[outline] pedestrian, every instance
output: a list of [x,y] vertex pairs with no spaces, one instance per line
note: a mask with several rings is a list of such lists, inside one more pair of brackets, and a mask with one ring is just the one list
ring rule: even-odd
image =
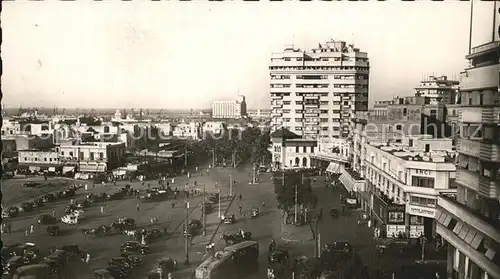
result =
[[175,202],[172,202],[171,205],[172,205],[172,209],[176,208],[175,207]]
[[85,189],[84,187],[85,191],[88,191],[88,184],[85,184]]
[[73,205],[74,203],[74,199],[70,199],[70,204]]
[[34,224],[30,225],[30,234],[34,234],[34,225],[32,225]]
[[240,193],[239,198],[240,202],[242,199],[242,195]]
[[90,255],[87,251],[86,256],[85,262],[88,264],[90,261]]
[[25,232],[25,236],[26,238],[29,234],[29,229],[26,229]]
[[163,228],[164,235],[165,234],[167,234],[167,224],[165,224]]
[[266,202],[264,201],[262,201],[262,206],[264,210],[266,207]]
[[100,211],[101,209],[101,214],[104,214],[104,206],[101,206]]
[[136,209],[138,213],[140,209],[140,205],[138,204],[137,203],[136,208]]
[[55,218],[56,218],[56,212],[54,209],[52,212],[52,217]]

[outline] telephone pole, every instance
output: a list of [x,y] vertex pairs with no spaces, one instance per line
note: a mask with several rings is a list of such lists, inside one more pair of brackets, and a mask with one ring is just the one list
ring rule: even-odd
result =
[[203,194],[203,203],[202,207],[203,227],[203,236],[206,236],[206,186],[204,183]]
[[189,203],[187,200],[185,203],[186,207],[185,222],[185,252],[185,260],[184,264],[187,265],[191,264],[190,263],[189,256],[189,232],[188,228],[189,216]]
[[213,148],[212,151],[212,166],[215,167],[216,158],[215,157],[215,148]]
[[221,192],[219,188],[218,190],[218,216],[220,220],[221,217]]
[[185,168],[187,168],[188,160],[187,155],[188,157],[187,150],[186,146],[185,145],[184,154],[184,160],[185,158],[184,162]]
[[234,168],[236,168],[236,150],[234,150],[232,154],[233,169]]

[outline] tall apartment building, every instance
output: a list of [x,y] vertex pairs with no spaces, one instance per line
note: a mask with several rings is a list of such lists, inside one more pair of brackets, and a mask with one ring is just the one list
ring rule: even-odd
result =
[[214,101],[212,109],[212,118],[234,118],[238,119],[243,117],[247,115],[247,110],[245,96],[239,95],[237,100],[231,101]]
[[269,67],[270,73],[271,115],[272,119],[271,124],[273,131],[283,127],[306,138],[344,137],[348,135],[350,119],[354,116],[354,111],[368,110],[369,61],[367,53],[345,42],[331,40],[307,52],[288,45],[282,53],[273,53]]
[[458,157],[456,178],[457,194],[456,198],[438,197],[437,208],[435,218],[438,222],[437,231],[448,243],[448,268],[449,278],[500,278],[500,135],[500,104],[499,84],[500,58],[500,41],[496,33],[498,26],[495,26],[491,42],[472,48],[467,58],[470,64],[461,75],[459,96],[457,98],[458,121],[461,129],[457,145]]

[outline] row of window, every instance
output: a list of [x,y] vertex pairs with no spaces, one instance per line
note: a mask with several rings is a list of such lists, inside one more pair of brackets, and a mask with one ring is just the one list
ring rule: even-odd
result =
[[[324,57],[318,58],[308,59],[305,61],[325,61],[323,62],[332,61],[341,61],[348,62],[346,61],[357,62],[368,62],[368,58],[350,57],[344,56],[342,57]],[[295,57],[297,58],[289,57],[284,57],[283,60],[286,61],[292,61],[293,58],[294,60],[295,61],[304,61],[303,57]],[[338,52],[333,49],[321,49],[321,52]],[[271,59],[272,62],[276,59]]]
[[[368,75],[333,75],[334,79],[341,80],[366,80],[368,79]],[[296,79],[309,80],[317,80],[328,79],[330,75],[296,75]],[[291,75],[271,75],[271,80],[286,80],[291,79]]]
[[[335,88],[368,88],[368,84],[333,84],[334,89]],[[297,88],[329,88],[329,84],[295,84],[296,89]],[[271,89],[272,88],[290,88],[292,84],[270,84]]]
[[[336,92],[331,96],[338,97],[349,98],[352,96],[366,96],[368,92],[350,92],[352,93],[346,92]],[[328,97],[330,93],[326,92],[319,92],[315,93],[307,92],[308,93],[302,92],[295,92],[295,96],[316,97]],[[269,94],[273,97],[282,97],[291,96],[291,92],[272,92]]]
[[332,71],[336,70],[340,71],[345,70],[368,71],[370,67],[366,67],[342,66],[271,66],[270,65],[269,70],[327,70]]
[[[37,162],[39,161],[38,159],[40,158],[36,157],[24,157],[24,162],[32,161]],[[50,158],[44,157],[43,159],[44,162],[48,162],[46,161],[53,162],[57,162],[61,160],[58,158]],[[42,161],[41,159],[40,162],[41,161]]]

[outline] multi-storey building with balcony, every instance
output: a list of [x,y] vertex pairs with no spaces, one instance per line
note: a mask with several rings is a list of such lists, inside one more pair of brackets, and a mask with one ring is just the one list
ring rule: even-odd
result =
[[374,220],[381,230],[386,232],[388,237],[393,237],[403,233],[412,238],[418,238],[422,234],[430,239],[435,232],[435,225],[434,218],[436,210],[437,197],[441,194],[453,194],[457,192],[452,183],[455,178],[456,168],[454,164],[455,155],[452,151],[452,144],[450,139],[435,139],[430,136],[419,136],[402,138],[402,143],[395,144],[365,143],[363,147],[365,171],[364,176],[367,181],[366,190],[369,194],[368,199],[363,202],[365,209],[369,209]]
[[415,88],[415,95],[418,96],[428,97],[431,104],[436,104],[440,103],[449,104],[453,101],[458,91],[459,85],[459,81],[453,80],[449,80],[447,76],[442,76],[438,77],[430,76],[424,80],[420,82],[419,86]]
[[344,137],[348,135],[350,119],[354,116],[355,111],[368,109],[369,67],[369,60],[366,52],[362,52],[357,48],[342,41],[331,40],[307,52],[303,51],[292,46],[286,46],[283,52],[272,54],[269,68],[270,72],[271,116],[272,131],[284,127],[306,138]]
[[470,64],[461,75],[459,95],[456,104],[457,116],[460,127],[460,132],[457,144],[458,156],[456,182],[457,192],[456,199],[445,197],[438,197],[436,218],[438,222],[437,231],[448,243],[448,268],[449,278],[500,278],[500,147],[500,118],[499,72],[500,68],[500,41],[496,38],[491,42],[472,48],[470,52],[466,57]]
[[231,119],[232,118],[238,119],[243,117],[247,115],[247,109],[245,97],[241,95],[239,95],[237,100],[231,101],[214,101],[212,108],[212,117],[215,118]]

